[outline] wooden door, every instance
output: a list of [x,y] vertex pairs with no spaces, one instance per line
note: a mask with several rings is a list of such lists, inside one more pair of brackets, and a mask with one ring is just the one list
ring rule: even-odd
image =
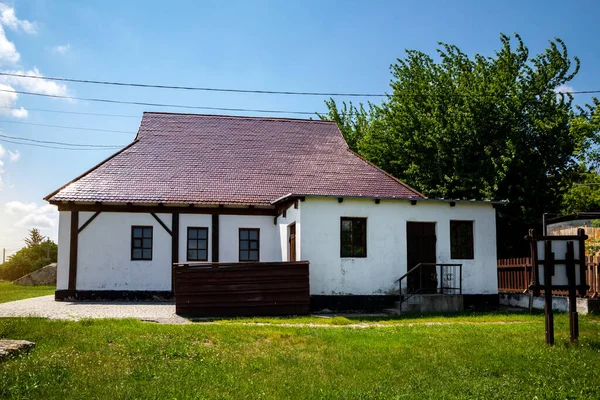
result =
[[289,225],[288,232],[288,240],[289,256],[288,260],[291,261],[296,261],[296,225],[297,224],[293,223]]
[[[435,223],[427,222],[407,222],[407,272],[420,263],[436,263],[436,246]],[[437,289],[436,266],[424,266],[411,273],[407,278],[407,288],[409,292],[413,291],[417,291],[422,288],[421,293],[436,293]]]

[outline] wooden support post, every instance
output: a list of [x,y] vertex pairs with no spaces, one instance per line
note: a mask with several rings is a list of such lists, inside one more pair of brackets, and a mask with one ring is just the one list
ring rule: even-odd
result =
[[552,302],[552,277],[554,274],[554,255],[552,251],[552,247],[550,239],[545,241],[544,272],[544,286],[545,308],[545,320],[546,342],[549,346],[554,344],[554,326]]
[[574,245],[573,241],[567,242],[566,263],[566,271],[568,282],[568,298],[569,306],[570,328],[570,339],[571,343],[575,342],[578,337],[578,316],[576,306],[576,276],[574,250]]
[[79,211],[71,211],[70,232],[70,244],[69,267],[68,290],[71,291],[76,291],[77,268],[78,248],[79,219]]
[[579,296],[583,297],[586,296],[587,289],[585,287],[587,284],[586,276],[586,272],[587,266],[586,268],[585,246],[585,242],[588,237],[585,233],[585,231],[583,228],[579,228],[577,232],[579,239],[579,244],[578,242],[579,250],[579,270],[580,268]]
[[213,214],[212,217],[212,262],[219,262],[219,214]]
[[180,261],[178,260],[179,246],[179,213],[173,213],[172,216],[171,232],[172,244],[172,263],[171,267],[172,277],[172,281],[171,290],[174,291],[175,272],[173,263],[174,264]]

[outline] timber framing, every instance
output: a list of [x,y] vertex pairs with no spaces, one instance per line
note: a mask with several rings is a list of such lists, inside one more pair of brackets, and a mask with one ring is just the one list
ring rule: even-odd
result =
[[68,289],[72,291],[76,290],[77,267],[78,251],[78,245],[79,211],[71,211],[70,232],[70,243],[69,266],[68,285]]
[[100,213],[101,212],[97,211],[78,229],[78,233],[80,233],[96,218]]
[[57,205],[59,211],[103,212],[147,213],[160,213],[199,214],[244,215],[259,216],[277,216],[278,208],[271,206],[269,208],[247,207],[226,207],[222,206],[216,207],[195,207],[197,206],[188,207],[161,205],[148,206],[142,205],[134,205],[130,204],[124,205],[100,204],[86,204],[64,203],[51,203]]
[[174,236],[172,232],[166,225],[155,213],[151,213],[152,216],[163,228],[170,236]]

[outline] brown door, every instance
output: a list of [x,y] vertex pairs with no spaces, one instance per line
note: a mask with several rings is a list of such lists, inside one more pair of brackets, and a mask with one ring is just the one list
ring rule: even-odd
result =
[[289,252],[289,256],[288,260],[291,261],[296,261],[296,225],[297,224],[293,223],[289,225],[288,234]]
[[[407,222],[407,272],[420,263],[436,263],[436,246],[435,223],[425,222]],[[407,289],[411,292],[417,291],[421,288],[421,293],[436,293],[437,289],[437,279],[435,266],[423,266],[410,274],[407,278]]]

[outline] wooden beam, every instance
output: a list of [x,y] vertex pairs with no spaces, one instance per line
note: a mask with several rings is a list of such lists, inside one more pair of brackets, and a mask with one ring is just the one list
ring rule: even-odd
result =
[[78,249],[78,239],[79,217],[79,211],[71,211],[70,236],[70,244],[69,267],[68,290],[76,290],[77,267]]
[[338,197],[338,203],[342,203],[344,199],[342,198],[344,197]]
[[255,215],[274,216],[278,215],[276,208],[227,208],[222,206],[218,207],[192,207],[154,206],[137,206],[130,203],[126,205],[87,204],[55,203],[58,207],[59,211],[117,212],[138,213],[174,213],[197,214],[211,214],[234,215]]
[[78,233],[80,233],[96,218],[100,213],[100,211],[98,211],[90,217],[78,230]]
[[219,262],[219,214],[213,214],[212,217],[212,262]]
[[415,205],[417,205],[417,200],[412,200],[411,199],[410,204],[414,206]]
[[[172,240],[172,263],[174,264],[178,262],[179,254],[179,213],[172,213],[172,235],[171,233]],[[174,291],[174,272],[172,267],[172,281],[171,290]]]
[[151,214],[154,218],[165,230],[169,235],[173,236],[173,234],[172,232],[164,223],[155,213],[151,213]]
[[375,204],[380,204],[380,199],[375,199]]

